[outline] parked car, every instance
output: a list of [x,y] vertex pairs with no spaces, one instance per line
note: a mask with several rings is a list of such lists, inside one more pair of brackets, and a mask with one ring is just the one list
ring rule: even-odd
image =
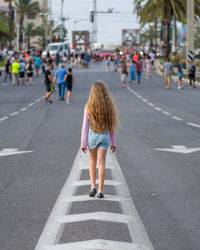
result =
[[47,57],[47,53],[49,50],[50,55],[56,55],[58,52],[61,57],[65,52],[67,56],[68,54],[69,56],[69,46],[68,42],[58,42],[56,43],[50,43],[47,47],[43,52],[42,54],[42,58],[46,58]]

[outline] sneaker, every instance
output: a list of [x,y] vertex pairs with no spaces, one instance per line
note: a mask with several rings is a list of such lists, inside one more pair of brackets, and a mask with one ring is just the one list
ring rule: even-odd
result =
[[95,196],[97,192],[96,189],[97,188],[93,188],[89,193],[90,198],[91,197]]
[[100,192],[100,193],[97,194],[97,197],[100,198],[104,198],[104,194]]

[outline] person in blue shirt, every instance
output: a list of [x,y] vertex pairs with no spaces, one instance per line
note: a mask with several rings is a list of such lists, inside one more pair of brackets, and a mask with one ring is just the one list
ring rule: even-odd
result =
[[61,64],[59,69],[57,69],[57,70],[54,77],[54,84],[57,81],[59,92],[59,100],[60,100],[64,101],[65,93],[66,84],[65,79],[64,81],[66,74],[67,76],[67,72],[66,69],[65,69],[63,64]]
[[134,60],[132,60],[132,62],[130,66],[130,83],[134,83],[136,79],[136,68],[135,64],[136,64]]
[[24,61],[22,60],[24,59],[21,59],[19,65],[20,66],[19,73],[20,80],[22,85],[26,84],[25,83],[25,68],[26,66]]
[[39,76],[39,71],[41,63],[41,58],[38,56],[36,56],[35,60],[35,64],[36,74],[38,78]]

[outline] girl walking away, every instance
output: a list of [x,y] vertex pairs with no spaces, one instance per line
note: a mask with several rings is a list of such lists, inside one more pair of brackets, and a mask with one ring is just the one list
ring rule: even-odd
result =
[[51,88],[51,84],[53,84],[53,81],[51,75],[51,67],[52,67],[51,63],[47,63],[47,68],[45,72],[45,83],[47,91],[46,94],[45,98],[46,102],[50,103],[54,103],[50,100],[50,96],[51,96],[53,92]]
[[152,63],[150,55],[149,57],[148,55],[145,61],[146,73],[146,79],[150,79],[151,77],[151,71]]
[[66,103],[69,104],[71,104],[70,100],[71,102],[72,83],[73,84],[75,80],[73,75],[72,72],[72,68],[70,68],[67,70],[67,74],[65,76],[64,80],[66,81],[67,93],[67,99]]
[[133,59],[130,67],[130,83],[134,83],[136,79],[136,71],[135,62]]
[[33,65],[31,59],[26,66],[26,69],[28,80],[29,85],[31,85],[32,81],[33,73]]
[[[89,171],[91,183],[91,191],[89,192],[89,196],[92,197],[96,195],[97,192],[97,198],[104,198],[103,189],[104,182],[105,176],[105,171],[106,155],[111,141],[111,151],[113,154],[116,150],[116,132],[118,124],[118,117],[115,105],[107,90],[106,86],[101,82],[95,82],[91,89],[90,96],[84,110],[84,114],[82,130],[81,145],[81,149],[83,153],[87,153],[87,147],[89,150],[89,154],[90,158],[89,163]],[[99,179],[98,194],[96,188],[96,164],[98,164],[99,174]]]
[[183,89],[182,82],[183,72],[180,64],[178,64],[177,74],[178,78],[178,89]]
[[121,72],[121,83],[123,88],[126,88],[127,87],[126,83],[126,79],[128,74],[126,63],[127,62],[123,61]]
[[109,72],[110,64],[110,59],[108,55],[106,58],[106,72]]

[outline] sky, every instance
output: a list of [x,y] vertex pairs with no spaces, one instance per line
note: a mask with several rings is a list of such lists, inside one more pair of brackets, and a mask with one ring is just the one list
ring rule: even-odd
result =
[[[137,19],[135,14],[133,14],[134,5],[133,4],[133,0],[97,0],[97,11],[106,11],[110,8],[114,8],[114,11],[120,13],[106,14],[97,14],[97,42],[102,44],[106,47],[110,45],[120,45],[122,42],[122,29],[137,29],[140,27]],[[74,21],[78,21],[81,19],[89,19],[75,23],[75,30],[85,30],[92,31],[92,25],[89,20],[90,13],[93,9],[93,0],[64,0],[64,6],[63,10],[64,16],[70,18],[65,22],[65,26],[68,31],[68,37],[71,43],[72,36],[72,32],[74,25]],[[56,21],[54,22],[59,22],[60,15],[61,11],[61,0],[52,0],[52,18]]]

